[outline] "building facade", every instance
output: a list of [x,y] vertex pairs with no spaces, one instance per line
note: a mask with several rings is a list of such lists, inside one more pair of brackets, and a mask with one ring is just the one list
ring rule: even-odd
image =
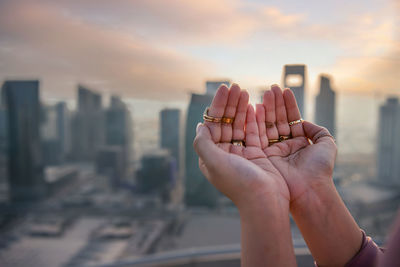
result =
[[38,199],[45,196],[45,185],[44,181],[42,152],[39,126],[41,121],[41,117],[39,97],[39,81],[34,80],[32,81],[5,81],[2,87],[2,93],[7,110],[8,148],[8,169],[10,197],[12,201],[29,201]]
[[180,109],[163,109],[160,113],[160,147],[169,151],[171,156],[174,158],[179,169],[180,163]]
[[388,98],[385,104],[380,107],[378,131],[378,149],[377,158],[378,178],[381,183],[385,185],[391,186],[395,185],[400,186],[400,142],[399,138],[400,130],[400,106],[397,98]]
[[283,84],[285,88],[290,88],[293,92],[295,96],[301,115],[304,116],[305,114],[304,105],[305,99],[306,77],[306,66],[301,64],[297,65],[285,65],[283,72]]
[[336,114],[335,116],[336,108],[336,93],[332,89],[330,79],[329,77],[322,75],[320,77],[320,91],[316,98],[315,118],[315,122],[319,125],[323,126],[328,129],[332,136],[336,137]]

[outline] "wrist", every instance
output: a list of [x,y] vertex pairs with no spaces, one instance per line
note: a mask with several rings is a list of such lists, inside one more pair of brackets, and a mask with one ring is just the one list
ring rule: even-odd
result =
[[293,215],[300,214],[304,214],[305,211],[310,211],[308,212],[314,213],[318,211],[323,212],[327,212],[327,207],[331,205],[333,202],[340,201],[340,197],[337,192],[334,184],[332,179],[321,179],[309,185],[307,190],[302,194],[290,203],[290,210]]
[[254,215],[257,216],[261,214],[259,213],[274,215],[278,215],[285,214],[289,215],[289,205],[290,203],[288,199],[283,196],[278,192],[272,192],[258,191],[246,197],[236,204],[237,207],[241,216],[250,216]]

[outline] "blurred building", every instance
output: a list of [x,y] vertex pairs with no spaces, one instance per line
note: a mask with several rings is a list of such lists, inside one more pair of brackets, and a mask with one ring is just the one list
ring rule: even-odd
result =
[[174,157],[177,164],[178,168],[180,167],[180,109],[163,109],[160,113],[160,139],[161,145],[160,143],[161,148],[165,149],[169,151],[172,157]]
[[221,84],[226,84],[229,88],[231,83],[229,80],[221,80],[217,81],[206,81],[206,93],[209,94],[214,95]]
[[43,197],[45,193],[45,187],[43,175],[43,162],[39,128],[40,120],[39,85],[39,81],[5,81],[2,87],[2,94],[7,108],[8,132],[8,140],[9,184],[11,201],[25,201],[37,199]]
[[394,185],[400,185],[400,142],[399,138],[400,128],[400,108],[398,98],[388,98],[385,104],[380,107],[379,117],[378,152],[377,158],[378,178],[381,183],[391,186]]
[[63,163],[66,159],[70,150],[70,122],[68,110],[65,102],[60,102],[55,105],[47,106],[42,107],[42,114],[41,135],[43,151],[44,165],[55,165]]
[[168,151],[164,150],[157,150],[159,151],[154,151],[143,156],[141,162],[141,168],[137,174],[137,182],[139,191],[143,193],[153,193],[161,195],[163,199],[168,200],[170,196],[170,192],[176,182],[177,174],[176,162],[174,158],[170,155]]
[[218,196],[218,192],[207,180],[200,171],[198,163],[198,157],[193,147],[193,142],[196,135],[196,127],[198,123],[203,121],[202,116],[206,107],[210,105],[214,95],[208,94],[203,95],[199,94],[192,94],[189,106],[187,112],[186,128],[185,147],[185,203],[188,205],[199,206],[207,206],[212,207],[216,205]]
[[110,107],[105,111],[105,123],[104,127],[105,131],[105,146],[116,146],[120,148],[122,155],[121,162],[121,166],[122,170],[121,175],[125,176],[126,171],[129,164],[131,160],[132,148],[133,137],[132,132],[132,120],[131,115],[128,109],[123,101],[119,97],[113,96],[111,99]]
[[98,149],[96,157],[96,169],[97,173],[102,174],[110,178],[110,182],[111,186],[115,188],[119,186],[124,172],[123,165],[123,148],[120,146],[105,146]]
[[97,150],[104,144],[104,122],[102,106],[102,100],[101,95],[80,85],[78,87],[78,109],[72,121],[72,131],[73,157],[75,160],[86,161],[90,161],[95,159]]
[[315,121],[317,124],[326,127],[334,137],[336,133],[336,121],[335,114],[336,108],[335,104],[336,100],[336,93],[332,89],[329,77],[322,75],[320,77],[320,91],[316,98]]
[[70,153],[71,145],[71,135],[70,122],[71,124],[70,118],[70,114],[66,103],[64,102],[58,102],[55,107],[56,111],[56,129],[58,139],[60,143],[60,150],[64,158]]
[[298,104],[301,115],[303,116],[305,115],[304,104],[305,95],[306,79],[306,66],[301,64],[297,65],[286,65],[284,66],[283,77],[283,84],[285,88],[290,88],[293,92],[296,98],[297,104]]

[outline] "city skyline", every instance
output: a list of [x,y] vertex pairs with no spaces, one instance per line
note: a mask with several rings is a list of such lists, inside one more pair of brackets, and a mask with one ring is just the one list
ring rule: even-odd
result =
[[167,7],[156,1],[122,1],[117,5],[104,1],[86,1],[73,3],[69,1],[15,1],[1,0],[0,5],[0,31],[2,38],[0,45],[0,80],[27,78],[39,78],[43,83],[43,97],[48,98],[74,98],[74,85],[81,82],[97,89],[104,94],[117,94],[123,97],[174,100],[187,98],[189,92],[201,92],[204,81],[221,77],[228,77],[251,91],[280,81],[283,64],[307,64],[310,92],[316,92],[318,73],[329,73],[335,77],[336,87],[343,91],[355,91],[372,92],[379,90],[386,92],[396,92],[396,72],[399,68],[399,41],[396,29],[399,22],[396,13],[399,7],[395,0],[379,1],[358,1],[350,3],[342,1],[315,1],[306,7],[291,1],[272,1],[267,5],[259,1],[203,1],[199,3],[183,3],[174,1]]

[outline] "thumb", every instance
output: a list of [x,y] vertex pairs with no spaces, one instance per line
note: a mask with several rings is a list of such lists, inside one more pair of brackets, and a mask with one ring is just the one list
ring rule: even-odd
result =
[[217,164],[220,158],[221,160],[221,154],[223,151],[217,147],[217,145],[213,142],[209,128],[203,124],[199,123],[197,126],[196,131],[197,134],[194,140],[193,145],[196,152],[203,161],[207,167],[211,167]]
[[326,128],[317,125],[307,121],[303,121],[303,127],[305,135],[308,138],[315,144],[320,143],[335,143],[333,137]]

